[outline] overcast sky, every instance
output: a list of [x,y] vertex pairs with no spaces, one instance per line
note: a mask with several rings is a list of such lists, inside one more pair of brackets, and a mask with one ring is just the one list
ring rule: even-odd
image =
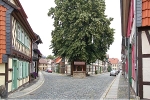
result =
[[[43,44],[41,44],[40,43],[39,48],[42,54],[46,56],[50,54],[52,54],[52,50],[49,50],[49,46],[51,43],[50,44],[51,38],[51,31],[54,29],[53,24],[53,19],[47,16],[48,11],[50,7],[55,7],[55,5],[54,0],[20,0],[21,3],[28,17],[28,21],[34,32],[38,34],[41,38],[43,42]],[[110,51],[109,49],[108,53],[111,59],[112,58],[116,58],[120,59],[121,53],[121,31],[120,14],[120,0],[105,0],[106,2],[106,15],[108,15],[108,17],[113,17],[114,19],[111,25],[111,27],[115,29],[115,33],[114,38],[115,38],[114,42],[110,47]]]

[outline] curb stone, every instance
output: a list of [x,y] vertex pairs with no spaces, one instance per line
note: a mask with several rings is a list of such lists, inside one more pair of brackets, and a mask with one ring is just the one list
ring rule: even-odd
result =
[[101,97],[100,100],[104,100],[102,99],[106,98],[106,96],[108,93],[113,84],[117,78],[116,76],[114,79],[105,91]]
[[[30,88],[29,86],[28,88],[27,88],[22,91],[23,93],[23,95],[11,97],[8,96],[8,98],[12,99],[15,98],[21,97],[27,95],[32,92],[33,92],[39,88],[40,87],[41,87],[45,80],[42,72],[41,71],[41,76],[39,77],[42,77],[42,80],[38,80],[38,82],[41,81],[39,85],[35,86],[34,85],[33,83],[33,86],[30,86],[32,87],[36,87],[35,88],[28,92],[24,93],[23,91],[29,90],[27,89]],[[10,95],[11,95],[11,94],[10,93]]]

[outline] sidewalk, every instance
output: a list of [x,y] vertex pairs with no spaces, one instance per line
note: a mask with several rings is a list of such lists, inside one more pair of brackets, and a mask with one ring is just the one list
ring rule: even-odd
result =
[[8,98],[15,98],[24,96],[38,89],[44,82],[44,80],[45,80],[43,75],[41,71],[39,71],[39,79],[36,79],[26,86],[14,92],[9,95],[8,94]]
[[[102,96],[100,100],[117,100],[115,99],[120,100],[129,100],[128,95],[128,83],[123,76],[123,74],[122,76],[120,72],[108,87]],[[130,99],[133,100],[138,100],[131,89],[130,90]]]

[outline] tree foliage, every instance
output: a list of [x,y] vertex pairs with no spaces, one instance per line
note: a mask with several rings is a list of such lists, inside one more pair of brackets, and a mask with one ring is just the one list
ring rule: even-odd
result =
[[55,56],[49,55],[45,58],[49,59],[53,59],[52,60],[56,57]]
[[114,40],[114,29],[110,28],[111,20],[112,22],[113,18],[108,18],[105,14],[105,0],[55,0],[56,7],[52,8],[49,9],[48,16],[51,16],[54,20],[54,24],[53,24],[55,28],[51,33],[52,37],[52,43],[50,46],[53,50],[54,55],[57,56],[66,57],[71,61],[78,60],[82,60],[87,62],[88,63],[93,62],[97,59],[103,60],[105,57],[107,51]]

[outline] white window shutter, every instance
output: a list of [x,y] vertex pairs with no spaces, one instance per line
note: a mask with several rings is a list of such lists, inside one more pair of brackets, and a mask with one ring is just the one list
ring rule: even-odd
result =
[[26,62],[26,76],[30,75],[29,74],[29,64],[30,63]]
[[22,61],[20,61],[20,67],[19,65],[20,71],[19,69],[20,75],[19,73],[20,77],[21,80],[22,76]]
[[27,78],[27,62],[25,62],[25,75]]

